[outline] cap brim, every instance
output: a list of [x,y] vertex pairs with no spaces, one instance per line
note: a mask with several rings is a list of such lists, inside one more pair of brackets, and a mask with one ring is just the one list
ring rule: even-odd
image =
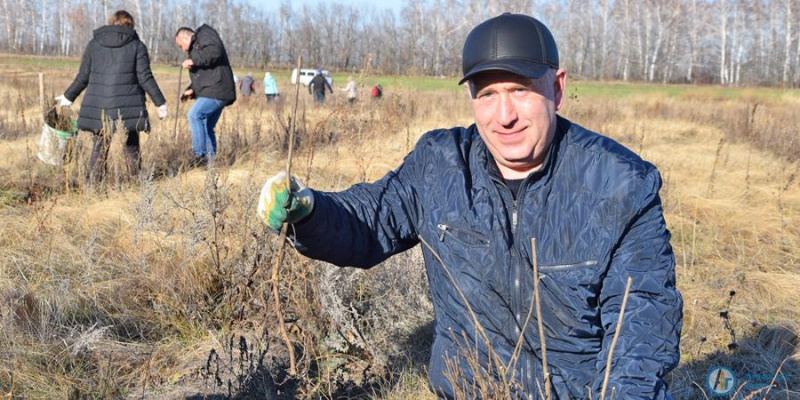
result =
[[490,71],[505,71],[509,72],[532,79],[538,79],[551,67],[547,65],[524,60],[513,59],[505,60],[496,60],[486,61],[475,66],[462,77],[458,84],[460,85],[481,72]]

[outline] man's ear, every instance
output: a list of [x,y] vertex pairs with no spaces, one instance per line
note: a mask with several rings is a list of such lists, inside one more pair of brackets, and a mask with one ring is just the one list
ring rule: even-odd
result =
[[555,109],[556,111],[560,110],[563,103],[563,97],[566,91],[566,86],[567,76],[566,72],[564,68],[560,68],[556,70],[556,74],[555,78],[553,82]]

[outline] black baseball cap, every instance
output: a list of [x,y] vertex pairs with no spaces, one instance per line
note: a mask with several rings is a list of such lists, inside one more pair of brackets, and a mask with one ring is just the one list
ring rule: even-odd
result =
[[526,15],[505,13],[485,21],[474,28],[467,37],[463,48],[462,63],[463,76],[458,85],[462,84],[478,73],[490,70],[501,70],[534,79],[541,77],[549,68],[559,68],[559,58],[556,43],[551,33],[543,23],[536,19]]

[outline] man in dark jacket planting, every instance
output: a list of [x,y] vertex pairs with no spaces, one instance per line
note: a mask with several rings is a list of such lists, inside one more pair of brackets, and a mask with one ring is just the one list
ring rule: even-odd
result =
[[215,127],[220,117],[224,107],[233,104],[236,99],[236,93],[232,70],[229,61],[225,48],[219,34],[211,27],[204,24],[198,28],[196,32],[190,28],[183,27],[178,30],[175,37],[175,42],[183,51],[188,53],[188,58],[182,62],[182,67],[189,70],[191,85],[186,89],[181,97],[182,102],[195,97],[195,103],[188,112],[188,116],[192,137],[192,150],[195,158],[192,162],[193,165],[201,165],[214,159],[216,152],[216,144]]
[[[462,70],[476,121],[474,125],[427,132],[399,167],[374,183],[362,183],[337,193],[310,190],[293,178],[288,192],[284,173],[267,180],[259,200],[258,215],[274,230],[284,222],[292,223],[293,243],[304,255],[343,266],[370,267],[421,242],[435,313],[434,338],[429,369],[430,387],[441,397],[465,396],[491,398],[509,394],[490,391],[509,387],[513,398],[535,399],[551,390],[553,399],[599,399],[628,279],[633,280],[622,325],[611,359],[606,398],[631,399],[669,399],[665,375],[678,364],[683,301],[675,286],[674,259],[658,193],[662,181],[656,168],[616,142],[556,115],[564,99],[566,76],[553,38],[545,24],[525,15],[504,14],[476,26],[465,40]],[[537,327],[539,315],[530,312],[534,290],[532,238],[536,239],[542,331]],[[543,373],[543,355],[547,356],[550,387]],[[488,378],[504,384],[477,386]],[[539,336],[543,334],[547,347],[544,355]],[[472,357],[480,366],[464,361]]]
[[89,163],[89,175],[92,180],[102,179],[108,154],[111,134],[117,128],[116,124],[120,119],[127,134],[124,153],[130,175],[137,175],[140,165],[139,132],[147,132],[150,128],[145,102],[145,91],[157,106],[160,120],[167,117],[166,101],[153,76],[146,47],[138,38],[133,17],[127,11],[117,11],[109,19],[109,25],[96,29],[93,38],[87,46],[76,78],[63,95],[56,98],[61,106],[70,106],[81,93],[86,90],[81,106],[78,122],[79,129],[93,132],[93,148]]

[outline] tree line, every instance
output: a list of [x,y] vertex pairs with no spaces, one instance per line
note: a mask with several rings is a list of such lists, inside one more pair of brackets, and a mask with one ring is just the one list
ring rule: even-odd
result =
[[339,0],[325,3],[295,5],[287,0],[269,9],[241,0],[0,0],[0,52],[79,57],[95,29],[103,25],[109,15],[120,8],[134,14],[139,36],[148,47],[153,62],[176,63],[182,56],[172,42],[177,27],[209,24],[219,31],[235,66],[259,68],[289,67],[301,54],[308,63],[338,71],[354,71],[367,68],[384,74],[460,75],[462,45],[469,30],[479,22],[503,12],[520,12],[535,16],[551,28],[559,46],[561,63],[574,78],[674,83],[712,83],[730,85],[800,86],[800,0],[405,0],[399,11],[368,6],[358,7]]

